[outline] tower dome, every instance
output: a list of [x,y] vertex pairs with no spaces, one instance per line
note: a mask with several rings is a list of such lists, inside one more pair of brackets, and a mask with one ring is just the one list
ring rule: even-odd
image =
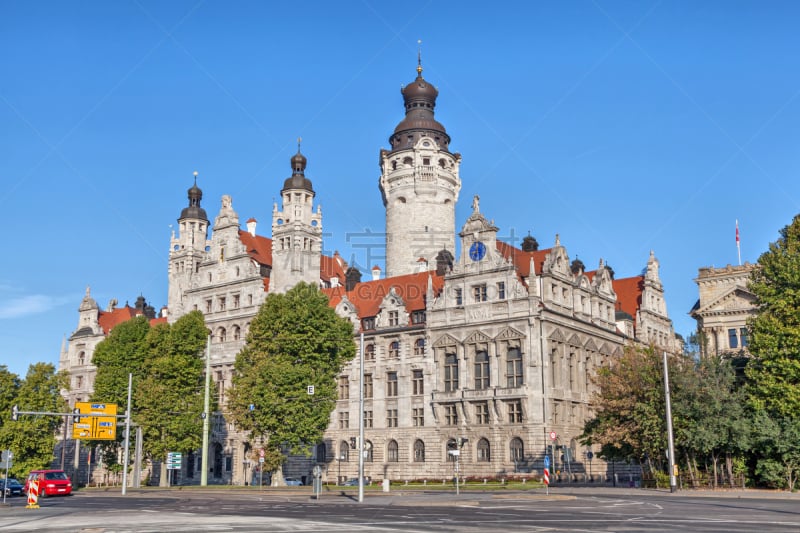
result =
[[444,126],[434,118],[434,110],[439,91],[422,77],[422,66],[418,63],[416,79],[401,89],[406,113],[404,119],[398,124],[389,140],[393,151],[406,148],[413,144],[421,137],[430,137],[434,139],[442,150],[448,150],[450,139]]
[[305,177],[304,173],[308,159],[300,152],[300,147],[298,142],[298,151],[290,160],[293,175],[285,180],[282,192],[289,189],[304,189],[313,193],[313,189],[312,182]]
[[196,182],[197,178],[197,173],[195,172],[194,176],[195,180],[193,185],[187,192],[189,203],[188,207],[184,208],[181,213],[180,219],[194,218],[208,221],[207,215],[204,209],[200,207],[201,200],[203,195],[202,190],[198,187]]

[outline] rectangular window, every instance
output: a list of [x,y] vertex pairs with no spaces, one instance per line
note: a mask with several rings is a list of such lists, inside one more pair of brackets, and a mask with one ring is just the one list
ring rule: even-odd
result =
[[211,313],[212,311],[212,300],[208,299],[210,300],[206,300],[206,313]]
[[373,426],[373,411],[369,410],[371,411],[364,411],[364,428],[372,428]]
[[349,399],[349,376],[340,376],[338,385],[339,399],[344,400]]
[[250,294],[248,296],[248,305],[252,306],[253,304],[253,296],[254,295]]
[[235,309],[239,309],[240,305],[240,296],[237,294],[233,296],[233,308]]
[[424,408],[413,408],[412,413],[413,425],[416,427],[424,427]]
[[364,393],[363,391],[364,398],[373,398],[373,380],[372,374],[364,374],[364,380],[363,387]]
[[459,386],[458,363],[456,355],[455,353],[445,354],[444,377],[444,382],[445,392],[452,392],[457,390]]
[[456,289],[455,290],[455,301],[457,306],[462,306],[463,304],[463,293],[462,289],[458,288]]
[[458,425],[458,420],[457,405],[453,404],[445,405],[445,421],[446,425]]
[[341,411],[343,412],[339,412],[339,429],[349,429],[349,412],[345,411]]
[[396,397],[398,394],[398,381],[397,372],[387,372],[387,396],[392,397]]
[[389,326],[394,326],[394,327],[398,326],[399,322],[399,315],[398,311],[390,311],[388,315],[388,320]]
[[477,390],[483,390],[489,388],[490,379],[489,358],[488,353],[484,351],[476,353],[474,365],[474,388]]
[[738,348],[738,340],[737,333],[736,329],[730,329],[728,330],[729,340],[729,347],[732,349]]
[[370,318],[366,318],[362,319],[362,329],[366,331],[367,330],[374,330],[375,328],[375,318],[373,317],[368,317]]
[[232,457],[230,456],[226,456],[225,461],[225,471],[227,472],[231,472],[232,470]]
[[497,285],[498,299],[502,299],[501,300],[506,298],[505,283],[506,282],[498,282]]
[[387,409],[387,427],[391,428],[398,427],[398,409]]
[[412,381],[412,387],[414,395],[420,395],[424,394],[424,385],[423,370],[413,370]]
[[475,302],[485,302],[487,299],[487,289],[486,284],[479,285],[473,286],[473,296]]
[[508,411],[508,415],[509,423],[522,423],[522,407],[521,400],[515,400],[507,403]]
[[412,311],[412,324],[424,324],[426,321],[426,311],[424,310]]
[[519,348],[510,348],[507,353],[507,387],[520,387],[523,383],[523,377],[522,356]]
[[225,311],[226,309],[226,298],[224,297],[220,297],[218,298],[218,302],[219,310],[221,311]]
[[489,424],[489,411],[488,402],[480,402],[475,404],[475,409],[476,423],[480,425],[484,425]]
[[748,346],[748,332],[747,328],[740,328],[740,333],[741,347],[744,348]]

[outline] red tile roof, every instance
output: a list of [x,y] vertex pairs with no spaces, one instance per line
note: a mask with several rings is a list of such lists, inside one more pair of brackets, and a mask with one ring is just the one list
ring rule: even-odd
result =
[[254,260],[260,264],[270,266],[272,265],[272,240],[258,235],[254,236],[247,231],[239,230],[239,236],[241,241],[246,248],[247,252]]
[[403,299],[405,307],[408,312],[426,309],[425,297],[427,290],[429,275],[432,279],[434,294],[439,294],[444,284],[444,278],[430,271],[358,283],[351,291],[345,291],[343,287],[339,287],[321,290],[329,297],[330,306],[335,307],[342,299],[345,294],[348,300],[356,306],[359,318],[373,317],[377,315],[381,304],[385,296],[393,289],[397,295]]
[[497,250],[507,259],[511,259],[518,273],[522,277],[526,277],[530,276],[530,263],[532,258],[534,265],[536,275],[541,275],[544,260],[548,253],[552,250],[551,248],[529,252],[524,251],[504,242],[498,240],[496,243]]
[[344,284],[345,276],[345,270],[347,267],[347,262],[343,260],[338,251],[336,251],[333,257],[322,255],[320,265],[320,276],[322,280],[327,281],[334,277],[338,278],[340,283]]
[[644,276],[637,276],[629,278],[617,279],[612,281],[612,285],[617,297],[616,310],[625,312],[629,314],[633,317],[635,322],[637,312],[641,304],[644,281]]
[[[106,336],[117,325],[142,314],[136,308],[126,305],[125,307],[117,308],[110,311],[98,311],[98,323]],[[150,319],[150,325],[153,326],[160,323],[167,323],[167,317]]]

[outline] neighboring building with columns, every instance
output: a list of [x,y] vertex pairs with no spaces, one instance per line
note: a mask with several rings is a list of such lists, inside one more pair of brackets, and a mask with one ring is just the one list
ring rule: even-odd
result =
[[[250,322],[268,293],[285,291],[299,281],[316,282],[330,298],[330,306],[353,323],[355,340],[365,334],[365,374],[362,382],[357,360],[347,363],[338,380],[339,397],[324,438],[311,458],[290,457],[285,474],[308,477],[315,462],[325,466],[327,480],[356,476],[357,452],[350,445],[358,433],[358,390],[365,391],[366,474],[373,479],[441,479],[451,477],[454,465],[446,449],[451,438],[468,438],[460,452],[462,471],[471,476],[502,476],[539,469],[552,430],[567,460],[562,470],[581,472],[583,454],[576,440],[591,415],[592,375],[621,353],[626,342],[649,344],[674,352],[680,351],[665,304],[658,261],[651,252],[643,275],[616,280],[601,258],[595,270],[585,272],[582,263],[571,259],[557,234],[551,247],[541,250],[530,236],[519,243],[498,240],[498,226],[481,211],[479,197],[472,198],[472,213],[456,232],[455,207],[461,186],[460,155],[450,151],[450,136],[433,115],[438,91],[424,79],[419,65],[416,78],[402,90],[406,115],[389,136],[390,150],[380,150],[380,190],[386,210],[386,277],[376,266],[367,282],[337,254],[322,255],[322,215],[311,180],[306,175],[307,158],[299,152],[290,159],[292,175],[283,182],[280,205],[273,206],[271,238],[258,235],[256,219],[250,218],[242,230],[231,197],[224,196],[212,226],[201,204],[202,191],[194,184],[170,242],[168,307],[165,316],[171,322],[195,308],[203,312],[212,335],[211,362],[215,391],[223,413],[236,355],[243,346]],[[212,418],[210,482],[242,484],[251,480],[255,446],[221,413]],[[196,479],[197,461],[183,466],[184,478]]]
[[689,313],[697,322],[697,331],[699,335],[701,356],[734,355],[749,355],[747,320],[757,313],[756,296],[749,290],[748,285],[752,272],[758,266],[747,262],[739,266],[728,265],[722,268],[706,267],[700,268],[696,280],[699,291],[699,298]]

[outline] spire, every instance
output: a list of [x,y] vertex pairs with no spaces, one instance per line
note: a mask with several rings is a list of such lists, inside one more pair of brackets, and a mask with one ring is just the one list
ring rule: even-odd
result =
[[301,152],[301,146],[302,138],[298,137],[297,142],[298,148],[297,152],[290,160],[292,171],[292,176],[286,179],[284,183],[283,191],[290,189],[304,189],[312,193],[314,192],[312,182],[306,178],[304,173],[307,163],[307,159]]
[[417,69],[418,77],[422,78],[422,73],[423,69],[421,65],[421,44],[422,42],[420,38],[417,42],[418,42],[418,64]]

